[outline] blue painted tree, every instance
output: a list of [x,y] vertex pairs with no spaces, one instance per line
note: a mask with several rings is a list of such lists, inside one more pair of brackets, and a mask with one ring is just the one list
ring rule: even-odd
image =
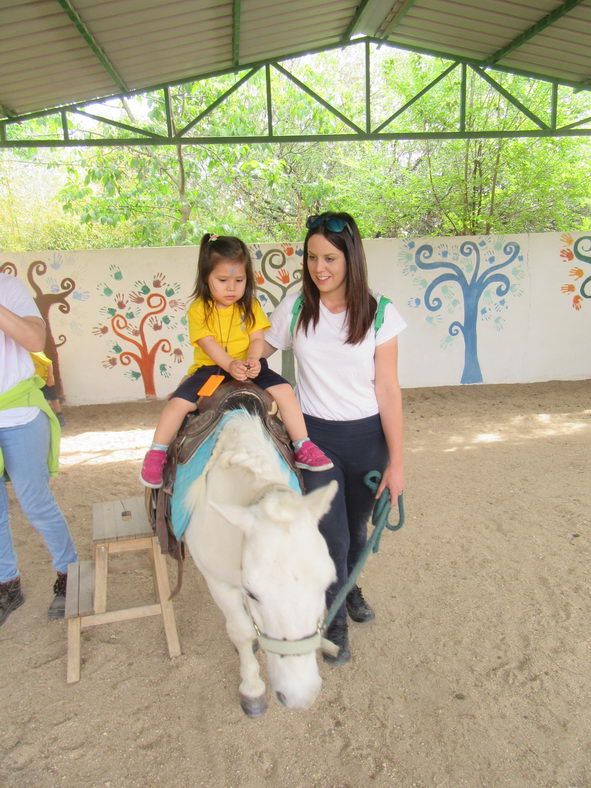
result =
[[[477,327],[479,317],[483,317],[491,310],[487,307],[480,308],[480,301],[486,289],[495,284],[494,292],[498,299],[496,308],[506,308],[505,297],[511,289],[510,277],[500,271],[508,267],[518,258],[521,262],[520,245],[515,241],[510,241],[501,246],[505,259],[498,263],[495,251],[489,251],[486,267],[482,265],[482,255],[484,242],[464,241],[459,248],[459,254],[464,260],[463,265],[453,260],[448,259],[450,253],[446,250],[441,255],[442,259],[430,261],[433,255],[433,245],[423,244],[415,251],[414,262],[417,268],[423,271],[442,269],[446,271],[427,284],[424,292],[423,301],[427,310],[434,313],[439,311],[443,305],[443,299],[433,295],[436,288],[459,289],[463,300],[464,316],[463,321],[455,320],[448,327],[449,337],[462,336],[464,341],[464,366],[461,380],[461,384],[479,383],[483,381],[478,355]],[[456,288],[449,288],[449,284],[456,285]],[[460,304],[459,299],[455,299],[455,304]]]

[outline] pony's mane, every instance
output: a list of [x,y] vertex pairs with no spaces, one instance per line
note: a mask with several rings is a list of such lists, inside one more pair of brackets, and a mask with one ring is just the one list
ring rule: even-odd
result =
[[272,482],[286,481],[286,474],[282,468],[275,448],[267,435],[259,418],[243,411],[239,411],[228,419],[219,436],[212,458],[215,456],[221,467],[230,468],[243,468],[251,473],[256,477],[260,477]]

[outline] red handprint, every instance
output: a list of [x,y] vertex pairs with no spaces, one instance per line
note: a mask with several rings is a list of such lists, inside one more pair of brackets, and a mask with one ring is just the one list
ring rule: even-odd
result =
[[289,272],[285,269],[280,269],[278,272],[278,278],[281,283],[286,284],[289,282],[290,276]]
[[564,260],[569,261],[573,259],[574,258],[574,254],[572,250],[567,248],[561,250],[560,255]]
[[175,348],[170,354],[170,355],[175,363],[181,363],[182,361],[184,356],[183,351],[179,348]]
[[571,284],[566,284],[562,286],[561,287],[561,292],[565,293],[574,292],[575,288],[575,286]]
[[184,303],[182,300],[176,299],[172,299],[169,303],[169,307],[175,310],[179,310],[184,309]]
[[96,336],[102,336],[108,333],[109,330],[108,327],[103,325],[98,325],[100,326],[97,326],[92,329],[92,333]]
[[578,311],[580,310],[582,306],[581,301],[582,303],[582,297],[579,295],[573,297],[573,308]]
[[133,303],[140,304],[144,302],[144,297],[140,295],[137,291],[135,291],[130,294],[129,298]]
[[102,363],[103,367],[108,368],[106,369],[112,368],[117,365],[117,358],[113,357],[107,357]]
[[260,271],[255,271],[255,277],[256,281],[259,285],[263,285],[265,281],[264,277]]
[[119,293],[115,297],[115,301],[116,305],[119,310],[124,310],[128,302],[125,298],[125,296],[124,295]]
[[158,273],[154,275],[153,282],[153,287],[155,288],[159,288],[164,287],[166,283],[164,277],[165,275],[162,273]]
[[160,331],[163,326],[162,322],[157,318],[158,317],[152,316],[149,321],[149,325],[151,326],[154,331]]

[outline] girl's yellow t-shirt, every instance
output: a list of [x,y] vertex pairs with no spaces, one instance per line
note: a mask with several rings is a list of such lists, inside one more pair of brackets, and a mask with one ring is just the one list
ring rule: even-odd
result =
[[201,299],[197,299],[191,305],[188,311],[189,339],[194,348],[194,356],[193,363],[189,369],[187,374],[191,375],[201,366],[216,364],[197,344],[198,340],[208,336],[213,336],[220,346],[227,350],[228,354],[234,358],[241,360],[247,357],[250,340],[250,334],[258,330],[266,330],[270,327],[270,323],[257,299],[253,299],[253,305],[254,324],[248,328],[244,323],[242,312],[239,304],[235,304],[229,307],[219,308],[215,307],[206,319],[205,303]]

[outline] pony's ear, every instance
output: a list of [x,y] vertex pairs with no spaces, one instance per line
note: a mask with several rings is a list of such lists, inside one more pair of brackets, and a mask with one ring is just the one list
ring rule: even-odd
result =
[[308,494],[304,497],[305,505],[317,521],[328,511],[338,488],[338,482],[332,479],[326,486],[318,489]]
[[229,523],[241,529],[244,533],[249,533],[254,524],[254,517],[248,508],[231,504],[226,504],[209,501],[209,505],[215,510]]

